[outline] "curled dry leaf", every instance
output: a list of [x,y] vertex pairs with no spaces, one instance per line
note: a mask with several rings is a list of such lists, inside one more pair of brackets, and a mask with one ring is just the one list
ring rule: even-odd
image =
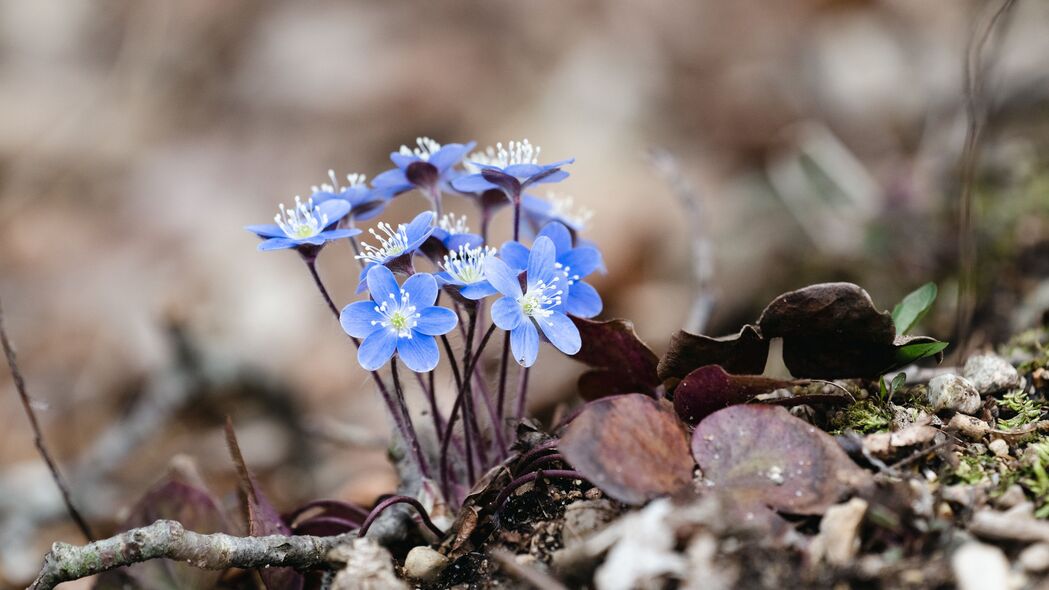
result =
[[657,372],[658,358],[637,335],[631,322],[623,320],[596,321],[573,317],[573,321],[579,330],[583,348],[571,358],[589,365],[593,370],[581,376],[578,385],[581,396],[588,401],[623,393],[653,393],[660,382]]
[[792,415],[780,406],[738,405],[718,411],[704,419],[695,429],[692,439],[692,452],[703,473],[704,478],[720,491],[729,493],[739,501],[765,505],[779,511],[794,514],[821,514],[851,490],[864,486],[870,479],[870,474],[856,466],[831,437],[816,427]]
[[688,485],[692,478],[694,463],[689,452],[687,430],[668,403],[658,401],[640,393],[609,397],[589,403],[568,426],[558,446],[568,463],[609,496],[625,504],[638,505],[656,497],[671,494]]
[[710,414],[720,409],[749,401],[758,395],[791,386],[794,382],[767,378],[754,375],[731,375],[718,365],[708,365],[694,370],[685,377],[674,391],[674,406],[680,418],[690,425],[694,425]]
[[673,338],[666,357],[659,364],[659,376],[663,379],[681,379],[700,366],[716,364],[735,374],[757,374],[762,372],[766,364],[770,342],[775,338],[783,338],[783,360],[793,377],[818,379],[873,378],[925,356],[939,354],[946,345],[930,338],[898,336],[891,313],[877,309],[865,290],[851,283],[827,283],[814,285],[780,295],[765,308],[756,325],[747,325],[734,337],[717,339],[680,332]]
[[[262,491],[256,479],[247,466],[240,449],[231,419],[227,418],[226,425],[226,438],[230,453],[237,470],[241,491],[241,498],[248,526],[248,534],[252,536],[291,535],[291,530],[281,516]],[[304,588],[304,577],[292,568],[261,568],[259,572],[268,590],[294,590]]]

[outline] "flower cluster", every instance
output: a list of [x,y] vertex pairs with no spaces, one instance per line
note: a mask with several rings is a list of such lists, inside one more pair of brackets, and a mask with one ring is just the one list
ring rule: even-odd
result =
[[[372,373],[409,448],[416,442],[406,407],[398,373],[399,363],[418,374],[433,371],[440,363],[443,349],[455,377],[458,396],[450,417],[440,416],[432,389],[428,391],[437,437],[445,451],[458,412],[462,414],[463,435],[488,448],[497,442],[502,449],[464,458],[467,468],[486,468],[505,454],[505,420],[512,417],[506,409],[507,357],[512,356],[523,369],[516,407],[524,408],[528,368],[536,362],[542,339],[569,356],[581,350],[580,332],[571,317],[592,318],[602,311],[601,297],[585,279],[604,268],[600,251],[581,237],[593,213],[575,207],[571,198],[523,194],[532,185],[556,183],[567,178],[570,159],[541,164],[540,149],[527,140],[507,142],[470,154],[475,142],[444,144],[424,137],[389,154],[395,167],[376,176],[369,186],[361,174],[350,174],[341,186],[333,171],[305,202],[298,196],[292,209],[281,206],[275,224],[246,227],[263,239],[260,250],[293,249],[301,253],[330,308],[338,315],[342,328],[357,346],[358,364]],[[360,266],[357,294],[367,292],[368,298],[339,308],[331,299],[313,263],[326,243],[347,239]],[[358,223],[378,217],[392,200],[417,190],[429,203],[427,209],[405,222],[378,221],[359,242]],[[513,205],[512,240],[501,244],[489,243],[488,229],[496,203]],[[497,375],[489,375],[489,366],[479,362],[494,331],[505,331],[503,362]],[[443,214],[444,197],[455,195],[474,205],[481,232],[472,233],[469,215]],[[491,411],[488,434],[483,433],[471,401],[473,384],[480,383]],[[461,465],[441,473],[446,495]],[[461,340],[462,359],[453,357],[454,349],[449,338],[455,330]],[[393,381],[393,394],[377,371],[389,364]],[[421,469],[427,474],[424,454],[416,453]],[[489,391],[484,383],[499,383],[498,392]]]

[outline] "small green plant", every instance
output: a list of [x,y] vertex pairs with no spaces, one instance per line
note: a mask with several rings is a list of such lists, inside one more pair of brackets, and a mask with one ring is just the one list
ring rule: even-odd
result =
[[894,308],[892,312],[892,317],[898,334],[903,335],[908,332],[928,313],[936,299],[938,290],[935,283],[930,282],[923,285],[903,298]]
[[883,403],[887,403],[891,401],[895,393],[902,388],[906,381],[906,373],[900,372],[887,383],[884,376],[881,377],[879,381],[879,398]]
[[1007,394],[997,402],[1000,407],[1010,410],[1016,415],[1006,419],[999,420],[998,425],[1005,430],[1015,430],[1025,425],[1040,420],[1042,413],[1042,404],[1033,400],[1022,389]]
[[1040,518],[1049,518],[1049,473],[1046,468],[1049,464],[1049,440],[1045,440],[1036,443],[1032,443],[1031,448],[1035,450],[1032,462],[1027,468],[1029,475],[1020,479],[1020,483],[1035,497],[1036,505],[1035,517]]

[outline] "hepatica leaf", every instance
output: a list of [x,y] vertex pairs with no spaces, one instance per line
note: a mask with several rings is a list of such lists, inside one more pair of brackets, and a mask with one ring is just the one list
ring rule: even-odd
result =
[[892,317],[897,334],[902,335],[907,334],[926,314],[931,308],[937,296],[937,287],[935,283],[929,282],[907,295],[893,308]]
[[559,450],[573,467],[609,496],[626,504],[639,505],[653,498],[674,493],[691,483],[694,463],[690,454],[686,429],[669,405],[642,394],[628,394],[609,397],[589,403],[568,426],[558,445]]
[[732,405],[745,403],[758,395],[794,385],[791,381],[778,380],[755,375],[731,375],[718,365],[708,365],[694,370],[685,377],[674,391],[674,406],[680,418],[689,424],[695,424],[713,412]]
[[895,363],[898,366],[902,366],[930,356],[936,355],[942,352],[950,343],[928,339],[922,339],[918,341],[899,346],[896,350]]
[[856,466],[830,436],[816,427],[792,415],[780,406],[738,405],[718,411],[704,419],[695,429],[692,439],[692,452],[705,478],[715,487],[741,501],[765,505],[782,512],[807,515],[820,514],[850,491],[868,483],[870,474]]
[[658,358],[637,335],[631,322],[624,320],[594,321],[571,316],[580,333],[583,348],[571,358],[586,364],[594,369],[581,377],[579,383],[580,392],[584,399],[591,400],[622,393],[652,393],[660,381],[656,372]]

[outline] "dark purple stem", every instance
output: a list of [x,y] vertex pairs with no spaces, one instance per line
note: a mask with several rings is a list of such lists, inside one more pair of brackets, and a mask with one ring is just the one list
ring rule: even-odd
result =
[[399,410],[402,414],[408,438],[407,440],[410,451],[414,456],[419,466],[422,477],[430,480],[429,468],[422,451],[420,443],[412,422],[400,381],[397,359],[396,355],[391,358],[391,371],[395,394]]
[[407,496],[398,495],[389,497],[382,501],[374,507],[358,531],[358,537],[364,537],[367,533],[373,523],[380,514],[390,507],[397,504],[403,503],[411,505],[419,514],[423,523],[433,534],[439,538],[443,538],[445,533],[434,524],[427,513],[423,505],[417,500]]
[[518,392],[516,418],[519,420],[524,417],[526,409],[527,395],[530,371],[530,367],[523,367],[521,373]]
[[510,339],[511,335],[508,330],[505,334],[501,359],[499,378],[499,384],[497,396],[497,411],[500,417],[505,416],[505,407],[506,387],[508,375],[508,370],[510,350]]

